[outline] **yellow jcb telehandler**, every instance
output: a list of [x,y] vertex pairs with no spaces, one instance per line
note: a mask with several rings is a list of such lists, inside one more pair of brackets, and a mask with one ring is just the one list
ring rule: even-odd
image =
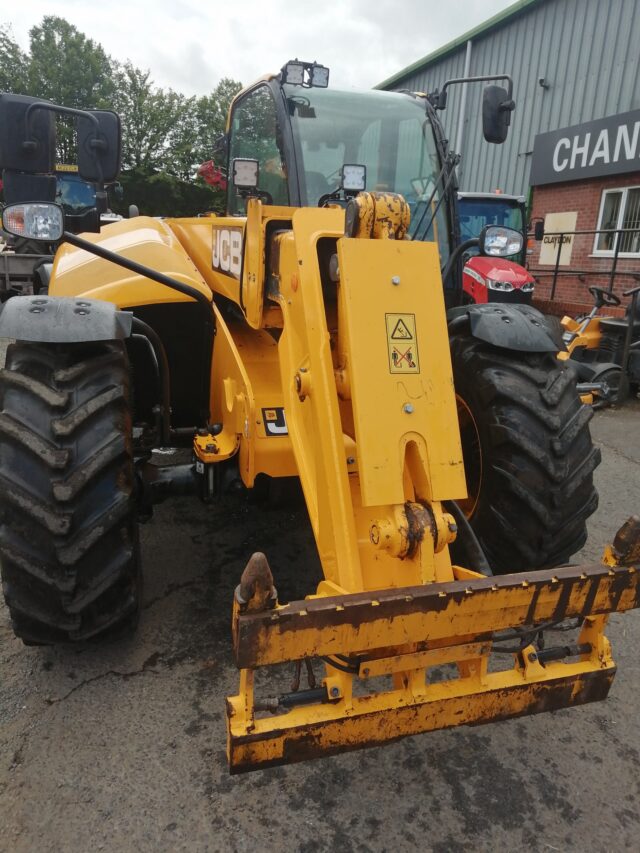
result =
[[[454,166],[436,112],[446,105],[446,88],[438,96],[330,90],[324,66],[294,61],[237,95],[215,160],[228,168],[228,215],[161,220],[140,216],[79,236],[69,230],[51,195],[55,111],[76,116],[79,173],[96,186],[97,212],[104,204],[104,184],[118,176],[120,121],[109,111],[76,111],[17,95],[0,95],[0,165],[11,194],[2,222],[11,233],[59,242],[48,292],[9,299],[0,313],[0,336],[13,338],[0,379],[0,552],[4,593],[15,632],[26,643],[45,644],[105,637],[137,622],[141,588],[137,522],[171,491],[197,491],[205,501],[220,500],[238,478],[250,490],[258,477],[299,477],[325,578],[304,600],[282,603],[276,595],[278,568],[262,553],[248,555],[233,600],[233,648],[240,674],[238,694],[227,699],[229,764],[233,773],[364,747],[443,727],[481,723],[604,699],[616,670],[604,631],[609,613],[639,606],[640,520],[629,519],[597,565],[562,565],[585,541],[585,520],[598,503],[591,476],[600,458],[589,437],[590,410],[582,406],[541,315],[527,305],[463,305],[459,289],[443,289],[460,257]],[[512,104],[509,84],[484,90],[484,134],[492,143],[505,140]],[[515,254],[522,236],[490,226],[477,237],[479,251],[495,256]],[[292,662],[297,690],[253,689],[256,670]],[[160,469],[148,463],[153,447],[186,445],[193,449],[193,464]],[[299,689],[302,664],[309,673],[309,688]],[[325,677],[314,678],[319,660]]]

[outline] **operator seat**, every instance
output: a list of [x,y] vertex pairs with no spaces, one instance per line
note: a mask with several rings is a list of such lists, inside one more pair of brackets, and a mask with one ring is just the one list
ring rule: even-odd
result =
[[[624,318],[612,317],[599,317],[599,325],[601,330],[616,333],[625,333],[629,323],[630,307],[627,307]],[[640,311],[637,311],[633,323],[633,333],[634,337],[640,336]]]

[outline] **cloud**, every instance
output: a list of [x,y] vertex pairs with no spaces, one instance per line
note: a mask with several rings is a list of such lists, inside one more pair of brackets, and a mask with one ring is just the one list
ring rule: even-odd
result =
[[11,23],[14,37],[24,48],[28,47],[28,31],[46,15],[60,15],[102,46],[109,55],[122,62],[128,59],[136,66],[149,70],[156,84],[192,95],[210,93],[221,77],[232,77],[246,84],[268,72],[275,72],[289,59],[317,60],[330,67],[332,86],[368,88],[438,48],[510,5],[510,0],[449,0],[445,4],[427,3],[422,0],[377,0],[376,4],[368,0],[320,0],[316,3],[276,5],[256,0],[236,0],[232,3],[210,2],[206,5],[197,0],[111,0],[97,12],[95,2],[82,0],[33,0],[26,4],[13,4],[10,18],[0,11],[0,23]]

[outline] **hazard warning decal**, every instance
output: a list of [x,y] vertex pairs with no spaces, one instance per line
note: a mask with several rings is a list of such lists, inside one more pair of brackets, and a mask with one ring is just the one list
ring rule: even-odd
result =
[[402,313],[404,314],[385,314],[388,351],[389,355],[389,369],[392,374],[420,373],[416,333],[415,314]]

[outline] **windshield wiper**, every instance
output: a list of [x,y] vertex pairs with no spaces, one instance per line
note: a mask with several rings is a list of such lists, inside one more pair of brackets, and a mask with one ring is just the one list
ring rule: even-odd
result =
[[449,173],[446,181],[443,187],[441,195],[429,221],[423,233],[427,235],[442,203],[445,198],[449,187],[455,173],[455,168],[460,160],[460,154],[450,155],[447,159],[446,159],[434,184],[433,190],[428,200],[425,204],[421,217],[413,231],[412,239],[421,239],[418,233],[429,210],[446,170],[449,169]]

